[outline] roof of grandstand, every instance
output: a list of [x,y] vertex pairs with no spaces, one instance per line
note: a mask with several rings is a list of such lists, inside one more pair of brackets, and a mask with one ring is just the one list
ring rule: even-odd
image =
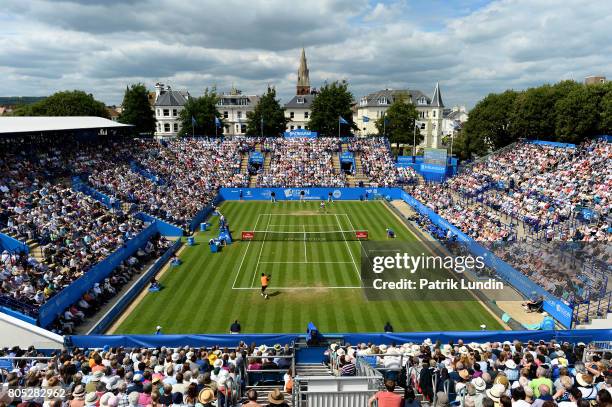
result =
[[0,118],[0,134],[31,133],[78,130],[116,128],[126,128],[133,126],[112,121],[104,118],[91,116],[59,116],[55,117],[45,116],[25,116],[23,117],[4,117]]

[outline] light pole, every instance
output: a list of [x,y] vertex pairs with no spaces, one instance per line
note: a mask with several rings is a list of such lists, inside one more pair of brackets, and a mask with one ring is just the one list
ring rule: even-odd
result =
[[413,128],[413,162],[416,162],[416,130],[417,122],[415,118]]

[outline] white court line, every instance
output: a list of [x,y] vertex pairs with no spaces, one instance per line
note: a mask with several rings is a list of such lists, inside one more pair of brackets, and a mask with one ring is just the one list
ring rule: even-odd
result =
[[[245,251],[239,267],[238,271],[234,280],[232,288],[234,288],[238,277],[240,274],[241,269],[245,258],[248,252],[252,240],[249,240],[248,244],[247,242],[247,247]],[[255,230],[257,225],[257,224],[259,221],[261,214],[258,214],[254,228]]]
[[[345,238],[344,241],[351,257],[356,272],[358,277],[358,280],[361,281],[361,278],[360,271],[356,264],[351,250],[347,240]],[[336,220],[341,230],[342,230],[342,225],[340,224],[338,216],[336,214]]]
[[348,214],[346,213],[339,213],[335,214],[329,213],[324,213],[304,214],[283,213],[265,213],[260,215],[265,216],[295,216],[299,217],[308,216],[331,216],[344,215],[348,216]]
[[307,226],[303,225],[304,237],[304,247],[305,261],[308,262],[307,255],[306,235],[306,227]]
[[[361,246],[363,250],[361,250],[365,253],[368,260],[370,259],[368,254],[366,250],[364,249],[363,248],[363,244],[360,238],[359,240],[360,246]],[[352,229],[355,230],[354,226],[350,218],[347,214],[343,214],[348,217],[347,218],[350,224]]]
[[344,262],[342,261],[314,261],[307,262],[309,261],[303,262],[295,261],[263,261],[259,263],[262,264],[355,264],[351,261]]
[[[319,289],[361,289],[361,286],[310,286],[300,287],[292,286],[290,287],[269,287],[269,290],[286,290],[284,291],[293,290]],[[235,287],[234,290],[260,290],[260,288],[254,287]]]
[[271,224],[268,226],[273,227],[300,227],[304,226],[313,227],[335,227],[335,225],[299,225],[293,224],[295,225],[283,224]]
[[[251,287],[253,287],[254,282],[257,275],[257,273],[259,266],[261,257],[265,243],[265,236],[264,234],[264,239],[262,242],[260,250],[258,257],[256,267],[253,276],[251,284]],[[271,217],[269,217],[268,224],[267,223],[265,232],[267,232],[269,223],[270,223]]]

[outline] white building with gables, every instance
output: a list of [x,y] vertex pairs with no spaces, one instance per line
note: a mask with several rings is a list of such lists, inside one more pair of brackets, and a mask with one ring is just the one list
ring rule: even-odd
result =
[[418,113],[418,119],[420,126],[420,131],[424,136],[424,140],[420,146],[425,147],[440,148],[442,141],[444,108],[440,88],[437,82],[431,98],[419,90],[403,89],[391,90],[393,89],[386,89],[375,92],[362,97],[359,101],[356,108],[358,114],[353,118],[359,129],[358,134],[362,136],[368,135],[379,134],[375,124],[378,119],[382,117],[397,97],[405,97],[407,103],[414,104]]

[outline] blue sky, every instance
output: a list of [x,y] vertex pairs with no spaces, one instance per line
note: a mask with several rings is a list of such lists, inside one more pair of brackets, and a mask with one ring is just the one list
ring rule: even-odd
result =
[[176,89],[187,89],[194,95],[200,95],[205,87],[217,86],[219,91],[228,91],[233,84],[247,94],[262,93],[268,84],[275,85],[282,100],[288,100],[294,93],[300,47],[306,47],[312,85],[318,87],[325,81],[347,79],[356,98],[385,87],[418,89],[430,95],[439,80],[446,105],[464,104],[470,107],[488,93],[527,87],[567,79],[583,80],[584,75],[599,74],[610,76],[612,48],[608,27],[612,26],[612,3],[581,0],[494,0],[421,1],[405,0],[313,0],[297,2],[282,0],[199,0],[107,0],[103,2],[71,0],[3,0],[0,12],[0,74],[4,79],[1,95],[45,95],[64,89],[83,89],[109,104],[120,103],[125,85],[143,81],[150,89],[158,81],[168,83]]

